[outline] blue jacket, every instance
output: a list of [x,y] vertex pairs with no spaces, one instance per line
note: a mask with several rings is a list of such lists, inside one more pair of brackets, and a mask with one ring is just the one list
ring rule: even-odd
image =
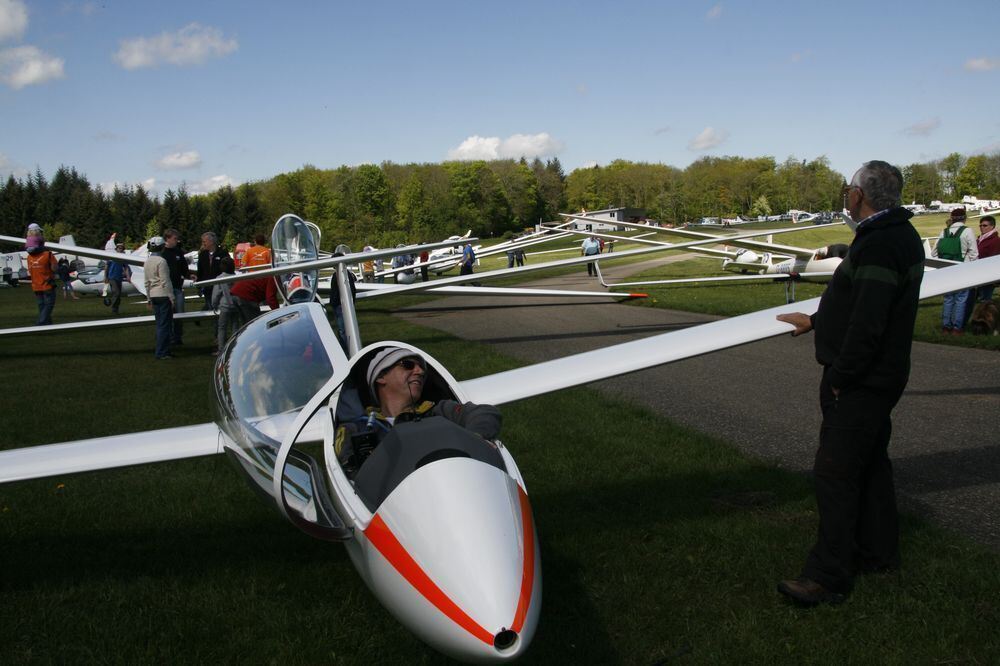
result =
[[128,267],[124,262],[114,261],[109,261],[106,267],[106,276],[108,280],[124,281],[129,271]]

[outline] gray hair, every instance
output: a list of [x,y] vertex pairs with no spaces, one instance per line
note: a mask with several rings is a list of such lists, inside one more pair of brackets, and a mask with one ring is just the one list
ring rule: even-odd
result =
[[875,160],[864,163],[852,178],[851,185],[859,187],[870,203],[873,209],[877,211],[900,206],[903,183],[903,177],[899,169],[884,161]]
[[216,234],[211,231],[207,231],[209,232],[204,232],[201,236],[202,239],[209,238],[214,244],[218,244],[218,238]]

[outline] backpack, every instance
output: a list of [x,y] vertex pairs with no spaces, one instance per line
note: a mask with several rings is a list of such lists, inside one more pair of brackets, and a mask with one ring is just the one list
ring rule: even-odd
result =
[[944,259],[956,261],[963,261],[963,255],[960,237],[966,228],[964,225],[952,234],[952,229],[946,229],[943,236],[938,240],[936,248],[938,257]]

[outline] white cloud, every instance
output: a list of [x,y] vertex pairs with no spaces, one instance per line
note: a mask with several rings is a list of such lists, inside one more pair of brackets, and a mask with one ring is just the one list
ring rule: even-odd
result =
[[190,169],[199,167],[202,163],[202,159],[197,151],[190,151],[169,153],[155,162],[155,166],[159,169],[166,170],[171,170]]
[[728,139],[729,133],[725,130],[716,130],[711,127],[707,127],[688,143],[688,149],[694,151],[707,151],[720,145]]
[[31,85],[40,84],[52,79],[64,78],[64,60],[48,54],[33,46],[20,46],[0,51],[0,80],[11,88],[18,89]]
[[581,83],[576,85],[576,91],[579,95],[586,96],[589,92],[588,85]]
[[463,141],[458,147],[448,151],[448,159],[455,160],[489,160],[526,157],[526,159],[553,156],[561,152],[564,147],[562,143],[545,132],[533,135],[515,134],[507,138],[472,136]]
[[927,136],[940,127],[941,123],[940,117],[936,117],[919,122],[904,128],[903,132],[908,135],[913,136]]
[[809,49],[804,51],[798,52],[793,53],[790,57],[790,61],[793,63],[799,63],[807,58],[811,57],[812,53]]
[[224,174],[215,176],[199,181],[191,183],[187,183],[187,189],[190,194],[208,194],[226,186],[234,187],[239,184],[229,176]]
[[21,0],[0,0],[0,41],[21,37],[24,33],[28,24],[28,15],[26,7]]
[[721,16],[723,12],[723,8],[721,4],[716,4],[707,12],[706,17],[709,20],[713,20],[717,19]]
[[964,65],[964,68],[969,71],[989,71],[1000,67],[1000,59],[983,57],[981,58],[975,58],[967,60]]
[[154,37],[142,37],[120,41],[120,47],[114,58],[122,67],[129,70],[166,64],[179,65],[191,65],[202,64],[210,58],[224,56],[238,49],[238,43],[235,38],[225,39],[219,29],[201,25],[197,23],[192,23],[173,33],[164,32]]
[[671,126],[662,126],[653,130],[653,134],[658,136],[667,133],[671,131]]

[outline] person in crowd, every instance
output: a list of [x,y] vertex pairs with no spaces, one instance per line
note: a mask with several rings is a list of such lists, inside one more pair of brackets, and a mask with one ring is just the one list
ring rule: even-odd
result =
[[[123,261],[111,260],[107,262],[105,269],[105,283],[109,288],[109,292],[108,297],[110,301],[111,312],[118,315],[122,295],[123,283],[131,278],[131,269],[128,264]],[[125,247],[124,243],[117,243],[115,247],[115,252],[120,254],[124,253]]]
[[260,305],[265,302],[273,310],[279,307],[277,284],[274,277],[269,276],[258,278],[242,280],[232,284],[230,290],[231,297],[240,313],[244,325],[261,314]]
[[[949,220],[939,236],[937,243],[933,251],[933,256],[954,261],[974,261],[979,257],[974,233],[965,224],[967,211],[963,208],[957,208],[951,211]],[[942,312],[942,334],[962,335],[964,331],[966,305],[968,300],[969,290],[965,289],[945,294]]]
[[64,301],[70,297],[74,300],[79,300],[79,298],[74,292],[72,285],[72,278],[71,273],[72,271],[69,260],[64,257],[58,260],[57,269],[58,276],[63,285],[62,290]]
[[244,256],[244,262],[246,267],[263,266],[269,266],[272,261],[271,251],[266,245],[267,240],[265,235],[257,233],[255,236],[251,245],[247,250]]
[[[215,279],[221,272],[221,260],[226,257],[230,257],[229,253],[218,245],[218,236],[213,232],[209,231],[202,234],[201,239],[202,244],[198,255],[197,270],[197,281]],[[211,309],[212,295],[212,286],[202,287],[204,302],[203,309]]]
[[[382,441],[397,421],[436,416],[445,418],[488,440],[494,440],[499,434],[502,422],[500,413],[495,406],[446,400],[434,402],[422,400],[423,389],[427,378],[427,363],[422,357],[411,350],[393,346],[388,346],[377,352],[368,364],[366,375],[367,388],[375,404],[366,408],[366,414],[339,426],[335,437],[335,451],[349,476],[353,476],[363,461],[363,457],[369,453]],[[358,445],[362,440],[368,444],[364,449]]]
[[[218,312],[217,327],[217,344],[214,354],[221,352],[229,338],[239,327],[243,321],[240,312],[231,294],[232,283],[226,283],[214,286],[212,297],[213,308]],[[235,275],[235,264],[232,258],[227,257],[221,260],[222,273],[220,273],[220,278]]]
[[40,226],[34,234],[30,228],[26,239],[27,267],[38,309],[38,316],[35,325],[52,325],[52,314],[56,300],[55,281],[58,268],[58,263],[53,253],[45,248],[43,235],[42,237]]
[[460,270],[460,275],[466,275],[473,274],[473,268],[476,260],[476,256],[473,248],[470,243],[466,243],[463,249]]
[[[347,350],[347,335],[346,324],[343,313],[343,306],[339,289],[337,285],[337,281],[333,280],[331,285],[330,296],[327,306],[330,312],[334,317],[338,339],[345,351]],[[356,277],[353,272],[349,270],[345,270],[350,288],[352,301],[356,298]],[[338,246],[337,250],[333,253],[333,257],[343,256],[348,253],[345,246]]]
[[909,221],[912,213],[900,205],[903,177],[899,169],[883,161],[865,162],[845,188],[845,207],[853,220],[859,220],[846,259],[839,265],[821,298],[817,312],[810,317],[801,312],[779,315],[777,319],[794,325],[793,337],[814,330],[816,359],[823,367],[820,391],[822,422],[813,473],[819,516],[818,537],[797,579],[779,581],[777,591],[799,604],[839,603],[850,593],[856,574],[894,570],[900,565],[898,520],[892,466],[887,453],[891,432],[891,413],[908,382],[913,331],[917,312],[924,257],[922,241]]
[[[368,259],[362,263],[362,281],[369,283],[375,282],[375,275],[376,267],[374,259]],[[365,245],[362,251],[364,253],[374,252],[374,248],[369,245]]]
[[162,255],[165,245],[165,239],[159,235],[148,240],[147,247],[149,254],[144,264],[144,282],[149,301],[149,307],[153,309],[156,326],[154,355],[157,360],[171,359],[170,343],[173,327],[174,294],[170,277],[169,267]]
[[[164,232],[165,247],[162,254],[168,265],[170,274],[171,285],[174,296],[174,313],[185,313],[185,297],[183,291],[184,282],[193,276],[189,266],[185,251],[180,244],[180,234],[176,229],[168,228]],[[171,347],[183,346],[183,323],[178,319],[174,317],[171,341]]]
[[[1000,255],[1000,237],[997,232],[995,218],[991,215],[986,215],[979,220],[980,234],[977,240],[977,251],[979,259]],[[990,284],[977,287],[976,300],[980,302],[992,300],[995,284]]]
[[[583,240],[581,247],[581,256],[597,256],[600,252],[600,245],[596,237],[592,235]],[[594,276],[596,273],[594,262],[587,263],[588,276]]]
[[[429,268],[427,264],[429,260],[429,251],[424,248],[419,255],[421,281],[426,283],[429,279]],[[421,241],[421,245],[427,244],[425,242]]]

